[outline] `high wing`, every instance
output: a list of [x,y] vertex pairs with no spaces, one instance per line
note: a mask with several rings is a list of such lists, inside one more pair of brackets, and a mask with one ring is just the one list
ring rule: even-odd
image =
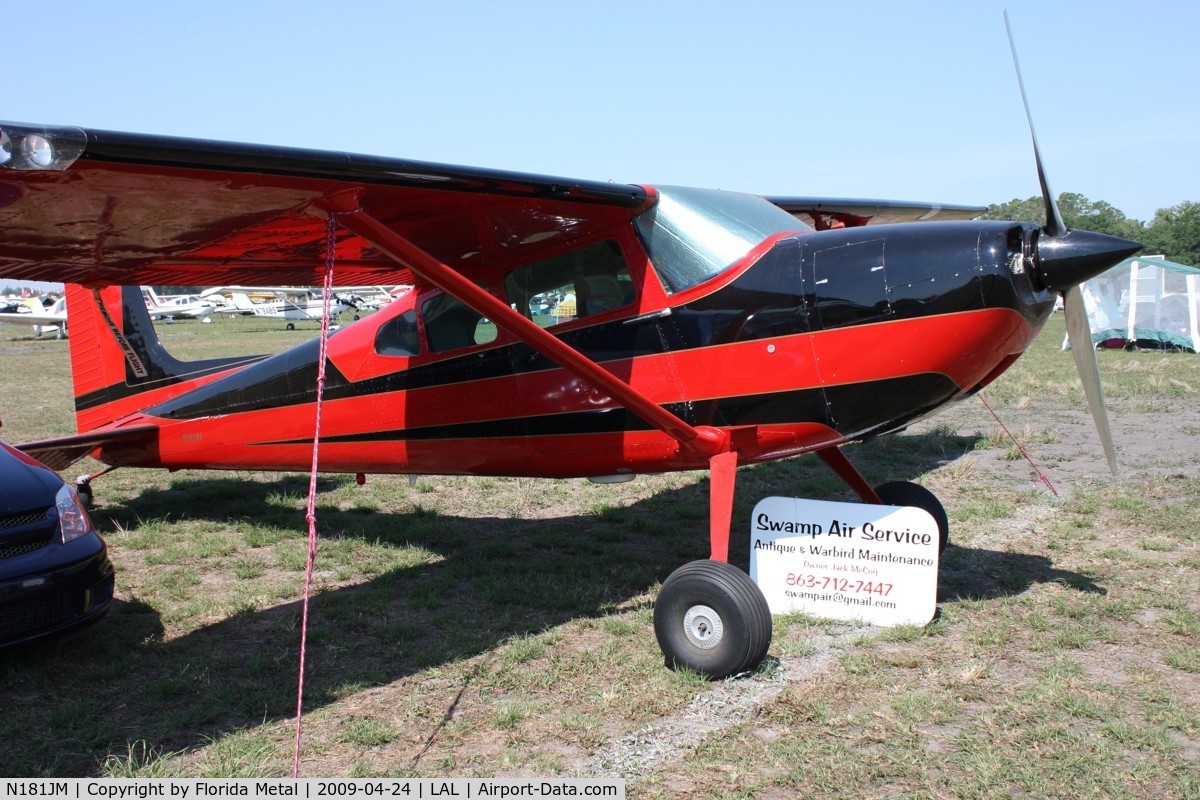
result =
[[56,326],[64,324],[67,320],[65,314],[18,313],[10,312],[0,312],[0,324],[18,324],[32,326]]
[[65,300],[61,298],[48,307],[43,307],[40,301],[34,300],[28,300],[23,303],[26,311],[14,312],[10,311],[0,312],[0,324],[12,323],[37,327],[51,327],[64,326],[67,321],[67,314]]
[[772,197],[764,198],[784,209],[808,226],[821,230],[833,227],[846,227],[920,221],[971,220],[986,212],[986,207],[930,203],[865,199],[837,199],[813,197]]
[[[641,186],[587,181],[346,153],[0,122],[0,276],[13,279],[58,281],[89,285],[180,284],[202,286],[225,284],[312,286],[323,282],[327,229],[324,217],[336,197],[355,194],[355,203],[405,239],[469,278],[474,267],[517,258],[556,237],[583,235],[622,222],[652,202],[652,193]],[[903,202],[771,196],[772,201],[815,229],[925,219],[971,219],[984,208]],[[336,284],[411,284],[413,276],[393,260],[341,229],[336,244]]]
[[[90,130],[0,123],[0,276],[21,280],[47,280],[91,285],[321,284],[325,269],[327,225],[322,213],[332,197],[354,193],[359,206],[420,248],[468,277],[473,267],[519,256],[549,239],[613,226],[645,206],[650,193],[637,186],[581,181],[341,153]],[[337,284],[401,284],[413,281],[402,267],[346,231],[339,231],[336,249]]]

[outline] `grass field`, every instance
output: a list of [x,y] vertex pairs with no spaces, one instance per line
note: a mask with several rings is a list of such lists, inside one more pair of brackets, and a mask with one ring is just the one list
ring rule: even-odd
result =
[[[929,626],[881,629],[796,616],[779,618],[767,663],[752,677],[713,683],[665,669],[651,629],[656,587],[677,565],[706,555],[706,477],[698,472],[651,476],[619,486],[531,479],[370,477],[363,487],[347,475],[322,478],[302,767],[304,776],[625,776],[636,798],[1019,797],[1200,798],[1200,355],[1110,352],[1099,354],[1125,471],[1118,481],[1108,477],[1056,317],[1031,351],[984,395],[1057,488],[1057,499],[1047,491],[981,402],[974,398],[896,436],[848,450],[871,480],[914,479],[939,494],[951,515],[952,544],[942,560],[938,617]],[[95,520],[117,566],[118,602],[102,624],[69,640],[0,653],[0,772],[8,776],[274,776],[290,774],[305,544],[305,475],[118,470],[96,482]],[[0,327],[0,438],[17,442],[74,432],[66,343]],[[854,499],[813,456],[741,470],[735,511],[733,561],[745,567],[750,508],[769,494]],[[167,347],[184,356],[273,351],[312,335],[259,320],[160,326]]]

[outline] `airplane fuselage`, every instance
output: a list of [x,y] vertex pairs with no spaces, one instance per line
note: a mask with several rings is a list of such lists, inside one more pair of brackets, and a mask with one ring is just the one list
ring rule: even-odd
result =
[[[626,306],[550,326],[557,337],[692,425],[710,425],[730,432],[741,464],[789,456],[894,431],[985,386],[1024,351],[1052,311],[1054,294],[1037,288],[1025,266],[1033,226],[991,222],[935,222],[773,234],[726,270],[669,294],[637,237],[628,234],[611,239],[629,265],[636,295]],[[440,291],[421,288],[331,336],[320,435],[322,471],[510,475],[569,477],[704,468],[707,462],[532,348],[499,329],[491,340],[435,351],[431,312]],[[125,424],[151,423],[161,427],[155,452],[106,450],[105,460],[149,466],[302,470],[311,465],[319,344],[315,340],[220,376],[188,391],[158,390],[169,397],[132,414]],[[412,322],[413,345],[399,355],[380,344],[389,327]]]

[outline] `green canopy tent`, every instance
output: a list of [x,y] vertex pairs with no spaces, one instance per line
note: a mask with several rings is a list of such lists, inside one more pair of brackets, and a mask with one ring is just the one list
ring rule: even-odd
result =
[[1140,349],[1200,351],[1200,268],[1175,263],[1156,256],[1129,258],[1108,271],[1083,283],[1081,290],[1091,329],[1095,346]]

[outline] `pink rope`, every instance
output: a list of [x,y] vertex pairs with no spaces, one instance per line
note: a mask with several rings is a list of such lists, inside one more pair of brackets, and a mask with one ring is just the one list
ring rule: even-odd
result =
[[1026,450],[1009,430],[998,415],[987,402],[982,393],[976,394],[996,420],[1002,429],[1009,437],[1033,469],[1039,480],[1047,486],[1049,490],[1055,497],[1059,496],[1057,492],[1046,475],[1042,472],[1034,462]]
[[311,586],[317,547],[316,513],[315,505],[319,459],[319,441],[323,395],[326,379],[327,350],[332,302],[333,275],[335,260],[337,223],[334,215],[330,214],[327,224],[325,270],[323,290],[322,320],[320,337],[316,394],[314,434],[306,517],[308,528],[308,545],[303,597],[297,698],[292,775],[293,779],[299,777],[304,685]]

